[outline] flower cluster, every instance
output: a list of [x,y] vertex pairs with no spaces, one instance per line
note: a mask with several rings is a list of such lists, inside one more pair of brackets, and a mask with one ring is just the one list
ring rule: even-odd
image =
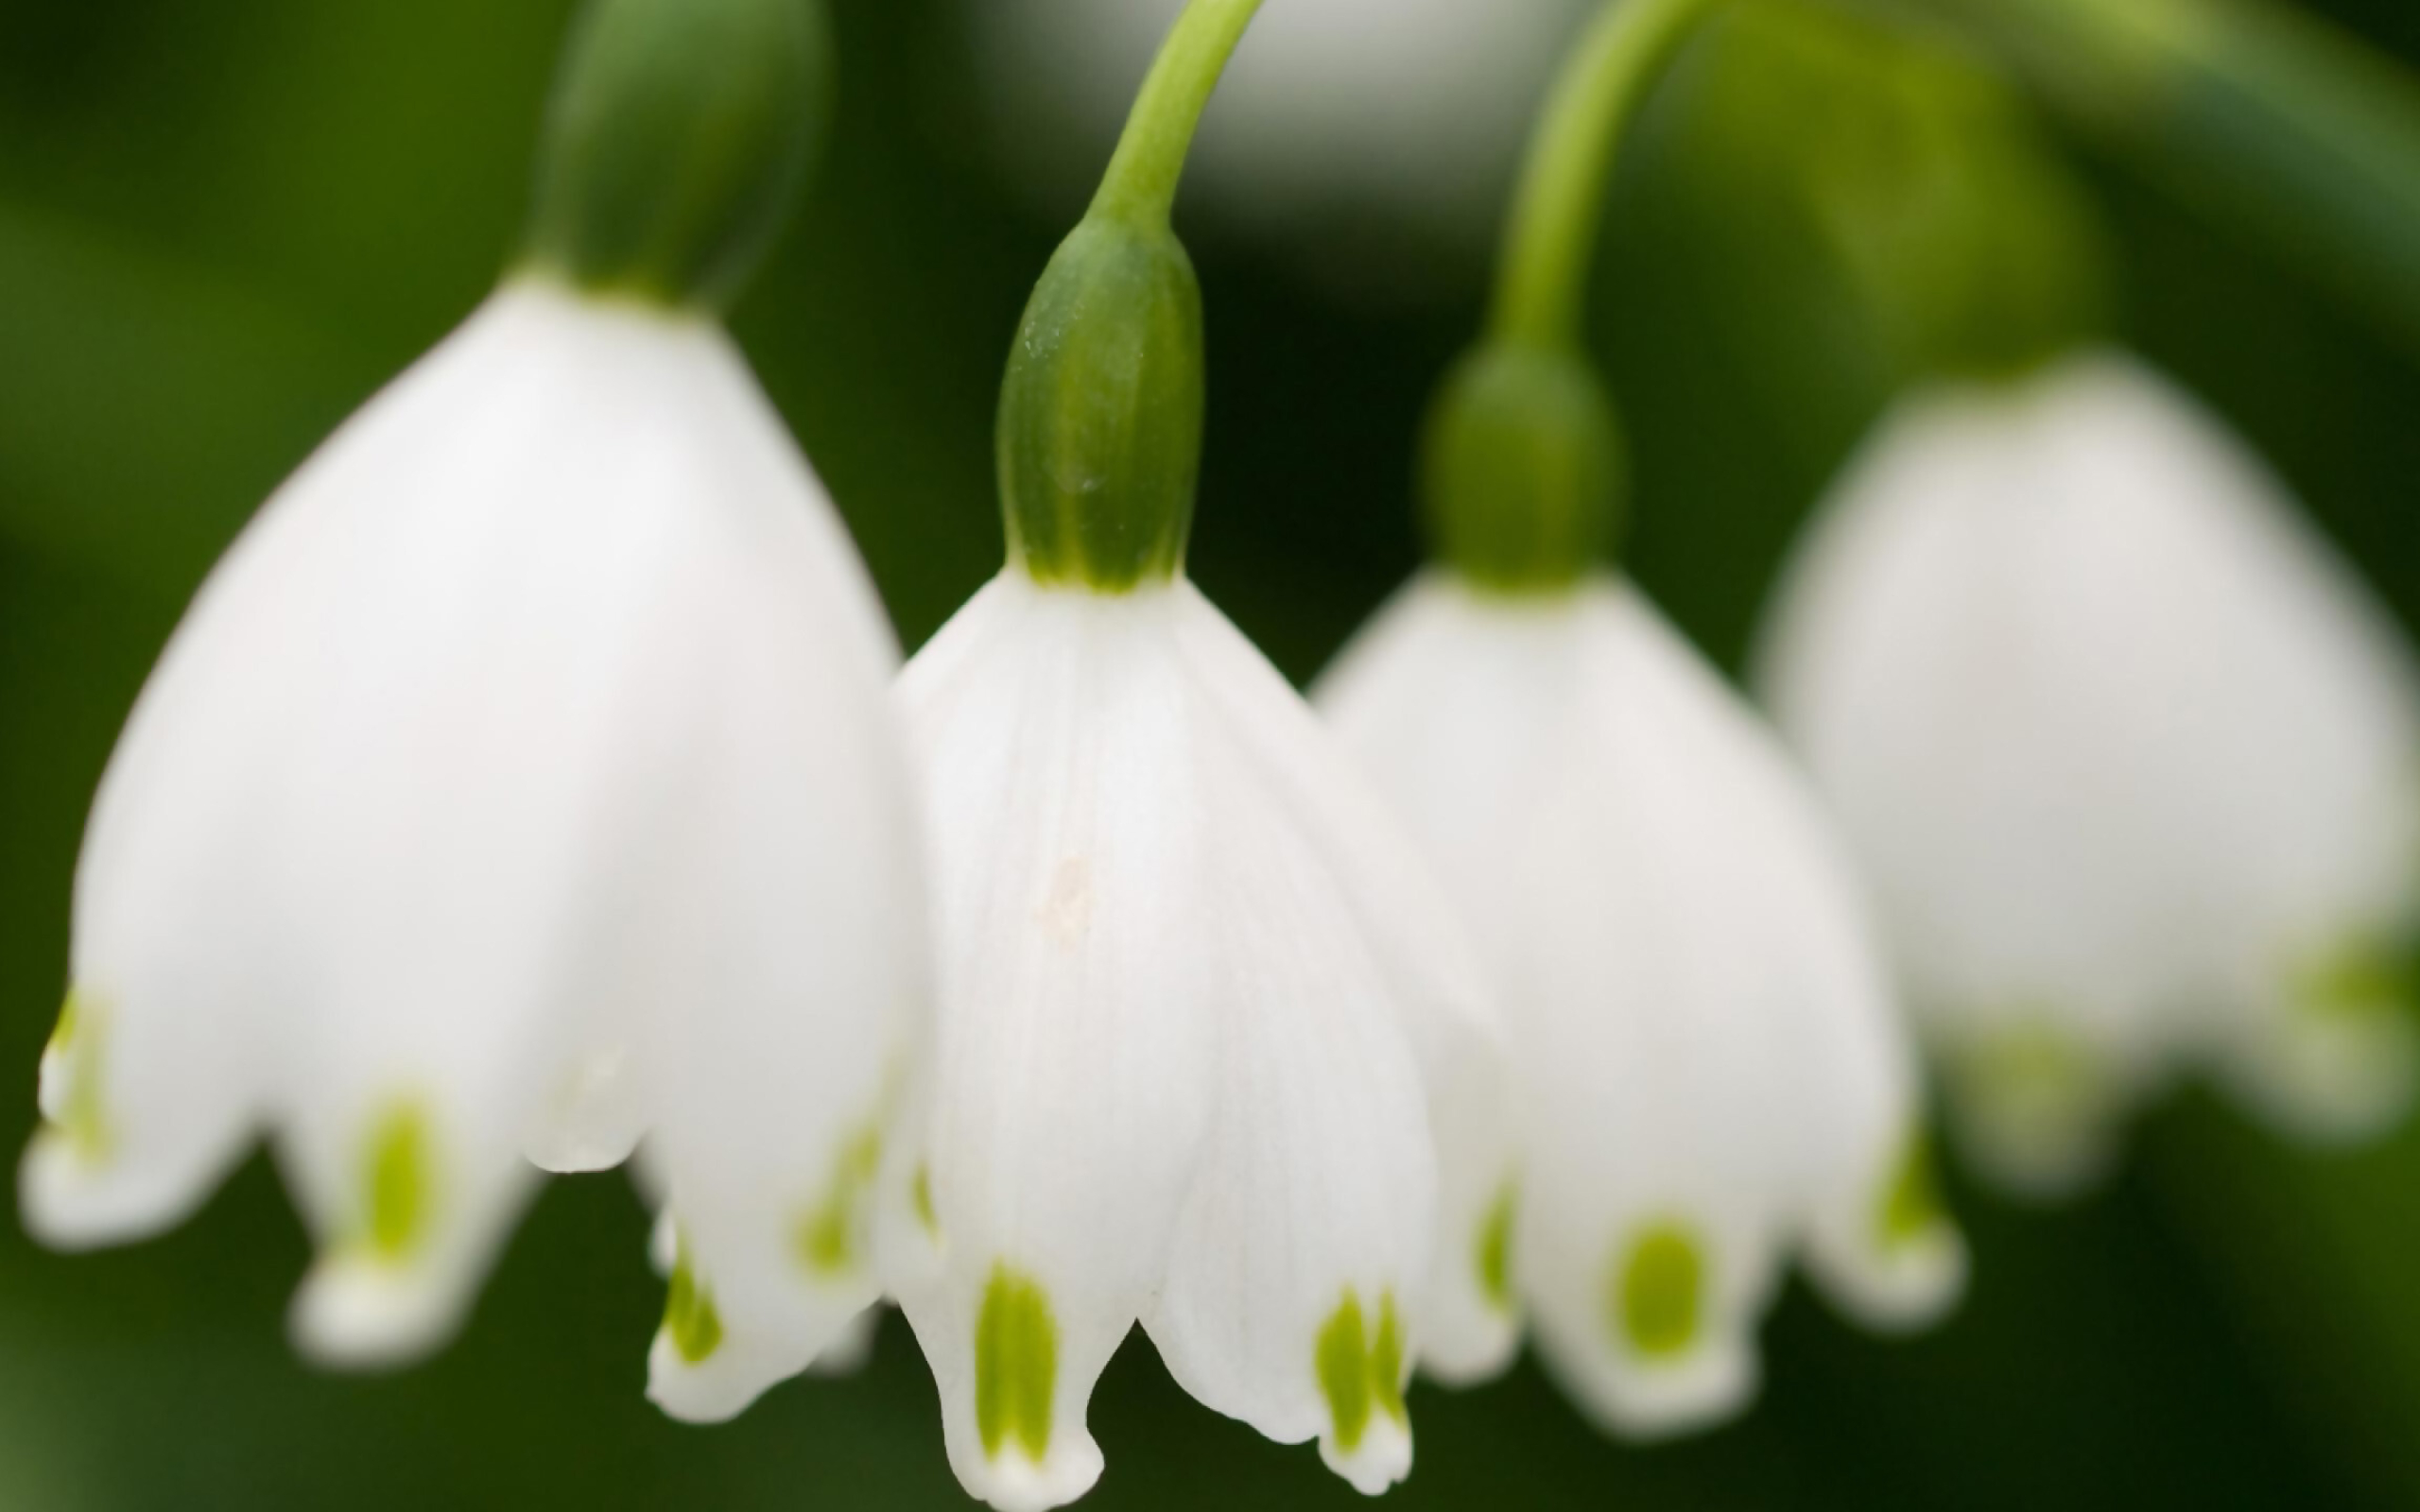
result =
[[77,882],[71,992],[46,1057],[20,1194],[32,1230],[62,1248],[130,1240],[180,1221],[261,1138],[271,1142],[319,1249],[291,1314],[298,1348],[332,1366],[400,1365],[449,1338],[541,1173],[633,1168],[669,1283],[648,1389],[674,1418],[721,1421],[787,1377],[859,1355],[877,1302],[901,1307],[938,1383],[947,1457],[968,1492],[1008,1512],[1063,1505],[1103,1473],[1087,1410],[1107,1362],[1138,1323],[1186,1392],[1376,1494],[1410,1471],[1412,1374],[1469,1384],[1507,1369],[1527,1330],[1576,1400],[1616,1434],[1651,1437],[1722,1421],[1756,1389],[1758,1323],[1794,1264],[1872,1330],[1920,1329],[1956,1304],[1968,1256],[1934,1180],[1921,1042],[1982,1168],[2025,1187],[2069,1186],[2106,1158],[2117,1114],[2180,1066],[2218,1066],[2297,1128],[2354,1134],[2402,1110],[2415,1055],[2390,959],[2420,911],[2420,694],[2383,620],[2216,426],[2128,358],[2085,355],[1909,400],[1851,472],[1783,596],[1767,661],[1772,707],[1812,777],[1614,562],[1627,490],[1619,414],[1582,337],[1588,266],[1616,144],[1708,0],[1622,0],[1581,38],[1537,136],[1487,331],[1439,395],[1422,472],[1434,558],[1304,700],[1184,570],[1205,429],[1202,296],[1170,217],[1193,129],[1259,0],[1191,0],[1160,51],[1096,198],[1039,280],[1008,365],[998,426],[1007,565],[906,665],[835,508],[718,322],[775,235],[815,146],[831,42],[809,0],[594,0],[567,53],[525,255],[462,328],[360,411],[271,499],[202,591],[141,697],[96,799]]

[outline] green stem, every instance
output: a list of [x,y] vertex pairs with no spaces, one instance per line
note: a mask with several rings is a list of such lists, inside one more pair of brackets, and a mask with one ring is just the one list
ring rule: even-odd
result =
[[1532,140],[1509,228],[1491,330],[1497,340],[1554,347],[1578,346],[1588,276],[1593,265],[1603,204],[1625,129],[1673,52],[1718,0],[1609,0],[1560,77]]
[[1192,0],[1167,39],[1143,86],[1092,208],[1095,215],[1144,225],[1167,223],[1197,126],[1233,53],[1263,0]]
[[1947,16],[2017,67],[2056,110],[2166,185],[2290,257],[2356,307],[2389,320],[2408,350],[2420,352],[2420,78],[2319,18],[2264,0],[1901,0],[1901,6]]

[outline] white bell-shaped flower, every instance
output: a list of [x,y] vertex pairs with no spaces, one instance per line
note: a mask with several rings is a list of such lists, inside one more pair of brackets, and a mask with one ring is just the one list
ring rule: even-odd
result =
[[1768,627],[1765,680],[1772,708],[1841,816],[1873,881],[1909,996],[1943,1062],[1954,1111],[1979,1162],[2012,1186],[2051,1194],[2087,1180],[2111,1156],[2120,1118],[2142,1094],[2183,1068],[2215,1067],[2291,1129],[2351,1138],[2399,1117],[2410,1096],[2414,1049],[2399,960],[2420,896],[2420,715],[2408,652],[2385,615],[2263,467],[2193,402],[2128,356],[2105,352],[2071,358],[2018,382],[1938,388],[1905,400],[1848,472],[1798,557]]
[[1316,692],[1320,705],[1444,877],[1497,988],[1514,1074],[1522,1160],[1509,1262],[1548,1362],[1613,1430],[1645,1435],[1703,1425],[1738,1408],[1757,1382],[1754,1331],[1789,1255],[1802,1252],[1844,1304],[1879,1327],[1912,1326],[1939,1313],[1962,1282],[1963,1246],[1930,1195],[1915,1077],[1852,878],[1824,820],[1769,734],[1635,590],[1600,573],[1559,593],[1492,593],[1438,571],[1416,581],[1358,639]]
[[1503,1064],[1478,969],[1415,854],[1299,696],[1184,576],[1204,423],[1201,288],[1168,218],[1193,127],[1259,0],[1192,0],[1163,47],[1094,205],[1042,274],[1011,354],[999,415],[999,474],[1010,562],[909,664],[899,691],[922,761],[936,862],[941,1002],[928,1192],[940,1265],[898,1293],[938,1383],[950,1460],[966,1488],[1005,1512],[1035,1512],[1082,1496],[1104,1469],[1085,1418],[1096,1380],[1138,1320],[1191,1395],[1283,1443],[1318,1439],[1327,1464],[1370,1494],[1408,1474],[1412,1449],[1404,1388],[1422,1348],[1483,1367],[1510,1349],[1512,1329],[1489,1285],[1486,1237],[1511,1171]]
[[884,1208],[907,1214],[926,1021],[929,968],[915,804],[888,691],[899,654],[831,505],[714,315],[772,235],[806,157],[824,36],[804,0],[595,0],[577,33],[558,94],[525,266],[459,331],[359,412],[272,499],[206,584],[143,695],[98,794],[77,881],[72,996],[42,1071],[43,1117],[21,1179],[28,1226],[65,1247],[135,1238],[178,1221],[266,1130],[320,1250],[292,1314],[298,1344],[332,1363],[388,1364],[433,1348],[453,1329],[534,1180],[524,1153],[559,1169],[614,1164],[645,1135],[656,1195],[676,1212],[682,1255],[653,1383],[660,1400],[704,1414],[804,1364],[883,1290],[873,1256]]
[[[514,284],[344,428],[268,506],[205,588],[145,693],[98,796],[78,880],[73,997],[43,1071],[43,1128],[28,1155],[22,1195],[34,1231],[64,1246],[134,1238],[178,1221],[267,1127],[322,1250],[294,1314],[300,1345],[327,1360],[372,1362],[418,1352],[448,1332],[530,1186],[525,1147],[570,1166],[612,1163],[643,1129],[729,1324],[777,1333],[804,1357],[877,1294],[862,1256],[872,1158],[916,1046],[925,992],[913,805],[887,703],[888,630],[838,523],[729,340],[710,321],[599,302],[536,281]],[[828,1249],[798,1236],[828,1216],[839,1237]]]
[[[1369,1492],[1406,1473],[1411,1451],[1402,1393],[1416,1341],[1481,1357],[1504,1351],[1510,1329],[1487,1300],[1478,1250],[1507,1173],[1496,1056],[1453,925],[1300,698],[1183,577],[1114,594],[1040,585],[1013,566],[980,593],[910,665],[901,690],[925,758],[939,862],[943,1000],[931,1188],[948,1259],[936,1282],[903,1298],[941,1385],[952,1462],[970,1490],[1006,1510],[1057,1505],[1085,1491],[1103,1466],[1084,1421],[1093,1383],[1138,1318],[1179,1382],[1206,1403],[1288,1443],[1317,1437],[1331,1467]],[[1442,1205],[1457,1239],[1430,1293],[1429,1249]]]

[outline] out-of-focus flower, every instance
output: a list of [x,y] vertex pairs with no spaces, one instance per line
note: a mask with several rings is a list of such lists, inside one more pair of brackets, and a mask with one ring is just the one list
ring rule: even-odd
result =
[[[939,1383],[951,1462],[969,1491],[1010,1512],[1055,1506],[1084,1494],[1103,1469],[1085,1415],[1096,1379],[1138,1319],[1191,1395],[1283,1443],[1319,1439],[1325,1462],[1366,1493],[1401,1480],[1412,1458],[1404,1386],[1424,1344],[1473,1360],[1503,1354],[1511,1330],[1487,1297],[1482,1239],[1508,1176],[1501,1060],[1476,971],[1434,885],[1300,698],[1182,573],[1201,448],[1204,382],[1200,286],[1167,218],[1194,121],[1258,0],[1195,0],[1162,50],[1099,195],[1038,283],[1009,364],[1000,415],[1000,479],[1011,561],[909,665],[900,689],[923,759],[937,858],[942,1002],[929,1194],[943,1263],[900,1297]],[[1459,1264],[1430,1265],[1440,1226]]]
[[1616,1430],[1646,1435],[1701,1425],[1736,1410],[1756,1383],[1754,1328],[1794,1250],[1860,1318],[1893,1329],[1929,1321],[1957,1295],[1964,1251],[1930,1188],[1916,1083],[1854,881],[1824,818],[1767,732],[1634,589],[1600,574],[1561,592],[1504,595],[1435,572],[1415,583],[1364,632],[1317,691],[1318,702],[1412,829],[1471,925],[1499,993],[1515,1075],[1523,1162],[1501,1272],[1530,1307],[1544,1351],[1577,1395]]
[[[1313,254],[1365,293],[1374,285],[1417,278],[1418,249],[1436,261],[1474,266],[1492,239],[1529,117],[1563,47],[1589,8],[1586,0],[1291,0],[1271,9],[1243,46],[1202,132],[1197,170],[1207,205],[1223,220]],[[992,112],[1018,128],[1002,140],[1030,157],[1022,166],[1072,194],[1082,187],[1115,138],[1134,87],[1183,0],[966,0],[966,15]]]
[[1913,1057],[1900,1036],[1858,887],[1825,822],[1767,731],[1609,561],[1627,485],[1616,407],[1580,340],[1597,223],[1626,124],[1711,7],[1705,0],[1629,0],[1606,8],[1567,61],[1537,129],[1487,334],[1447,378],[1429,419],[1422,478],[1436,565],[1363,632],[1321,687],[1319,702],[1447,884],[1500,1000],[1513,1076],[1519,1175],[1489,1236],[1488,1263],[1505,1302],[1527,1301],[1547,1357],[1609,1428],[1643,1436],[1703,1426],[1739,1410],[1758,1380],[1754,1332],[1790,1256],[1802,1252],[1854,1312],[1881,1326],[1914,1327],[1948,1306],[1963,1281],[1963,1245],[1932,1193]]
[[2409,1102],[2414,1055],[2402,955],[2420,900],[2420,708],[2405,645],[2351,572],[2301,521],[2280,486],[2217,421],[2135,360],[2106,352],[2072,357],[2017,381],[1936,387],[1905,400],[1841,482],[1787,578],[1768,629],[1764,682],[1773,710],[1841,817],[1874,883],[1905,985],[1945,1070],[1954,1112],[1978,1161],[2009,1185],[2047,1194],[2074,1188],[2103,1166],[2128,1109],[2179,1068],[2212,1065],[2290,1129],[2350,1139],[2395,1120]]
[[267,1128],[320,1248],[292,1317],[299,1346],[330,1362],[377,1365],[426,1350],[450,1332],[533,1182],[524,1151],[564,1169],[614,1163],[644,1132],[684,1250],[656,1387],[694,1402],[728,1359],[800,1366],[880,1291],[870,1260],[881,1188],[907,1209],[907,1155],[894,1138],[928,1005],[913,798],[885,689],[898,653],[832,507],[713,315],[776,224],[807,154],[823,43],[816,13],[793,0],[603,0],[577,38],[558,100],[530,255],[470,322],[347,423],[268,506],[206,585],[143,695],[98,795],[78,878],[73,991],[42,1071],[43,1116],[21,1184],[29,1227],[61,1246],[127,1240],[177,1222]]

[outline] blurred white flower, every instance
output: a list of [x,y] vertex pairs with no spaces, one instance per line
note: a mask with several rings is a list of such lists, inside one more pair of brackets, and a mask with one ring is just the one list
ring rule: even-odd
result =
[[[1012,563],[910,663],[901,689],[925,761],[938,859],[942,997],[931,1192],[946,1265],[902,1298],[940,1383],[951,1462],[971,1492],[1010,1512],[1058,1505],[1084,1493],[1103,1468],[1084,1418],[1094,1383],[1132,1323],[1141,1320],[1177,1381],[1201,1400],[1284,1443],[1319,1437],[1326,1462],[1366,1493],[1407,1474],[1412,1451],[1402,1391],[1420,1343],[1479,1358],[1509,1346],[1472,1256],[1507,1174],[1499,1061],[1481,997],[1449,917],[1298,696],[1182,575],[1116,591],[1039,585]],[[1430,1286],[1432,1236],[1441,1220],[1457,1239]]]
[[697,1409],[733,1392],[724,1358],[761,1373],[795,1370],[879,1292],[869,1258],[878,1206],[908,1207],[908,1155],[893,1138],[929,1009],[913,797],[885,686],[898,655],[845,533],[736,351],[713,321],[519,279],[343,428],[269,504],[208,582],[144,694],[98,795],[78,878],[73,994],[42,1071],[43,1126],[27,1153],[21,1191],[28,1226],[62,1247],[132,1239],[178,1222],[267,1129],[320,1249],[292,1314],[299,1346],[332,1363],[384,1364],[431,1349],[452,1330],[533,1182],[524,1150],[567,1169],[614,1163],[646,1132],[655,1178],[679,1217],[684,1261],[656,1371],[658,1395]]
[[1769,627],[1765,681],[1779,720],[1836,807],[1874,881],[1908,992],[1944,1064],[1954,1110],[1979,1163],[2010,1185],[2051,1194],[2087,1180],[2110,1157],[2122,1114],[2175,1070],[2213,1065],[2286,1126],[2318,1137],[2356,1137],[2398,1118],[2410,1098],[2414,1049],[2400,963],[2420,895],[2420,717],[2412,669],[2396,630],[2259,463],[2194,404],[2129,357],[2081,356],[2016,383],[1936,389],[1906,400],[1842,480],[1790,574]]
[[[1492,244],[1530,119],[1567,42],[1592,5],[1579,0],[1290,0],[1270,7],[1242,45],[1202,129],[1192,170],[1206,205],[1230,224],[1320,252],[1358,289],[1420,275],[1400,266],[1417,249],[1474,265]],[[1070,198],[1087,190],[1116,134],[1155,48],[1183,7],[1183,0],[964,0],[991,113],[1018,129],[1000,139]],[[1391,253],[1374,265],[1357,255],[1375,249]]]
[[1433,571],[1374,620],[1317,691],[1320,704],[1447,880],[1500,991],[1522,1124],[1518,1207],[1510,1210],[1509,1267],[1557,1373],[1615,1431],[1646,1435],[1701,1426],[1738,1409],[1757,1382],[1754,1332],[1790,1253],[1801,1250],[1843,1303],[1876,1326],[1912,1327],[1946,1307],[1962,1283],[1964,1249],[1929,1187],[1915,1081],[1852,879],[1824,821],[1768,734],[1635,590],[1600,573],[1565,591],[1502,596]]

